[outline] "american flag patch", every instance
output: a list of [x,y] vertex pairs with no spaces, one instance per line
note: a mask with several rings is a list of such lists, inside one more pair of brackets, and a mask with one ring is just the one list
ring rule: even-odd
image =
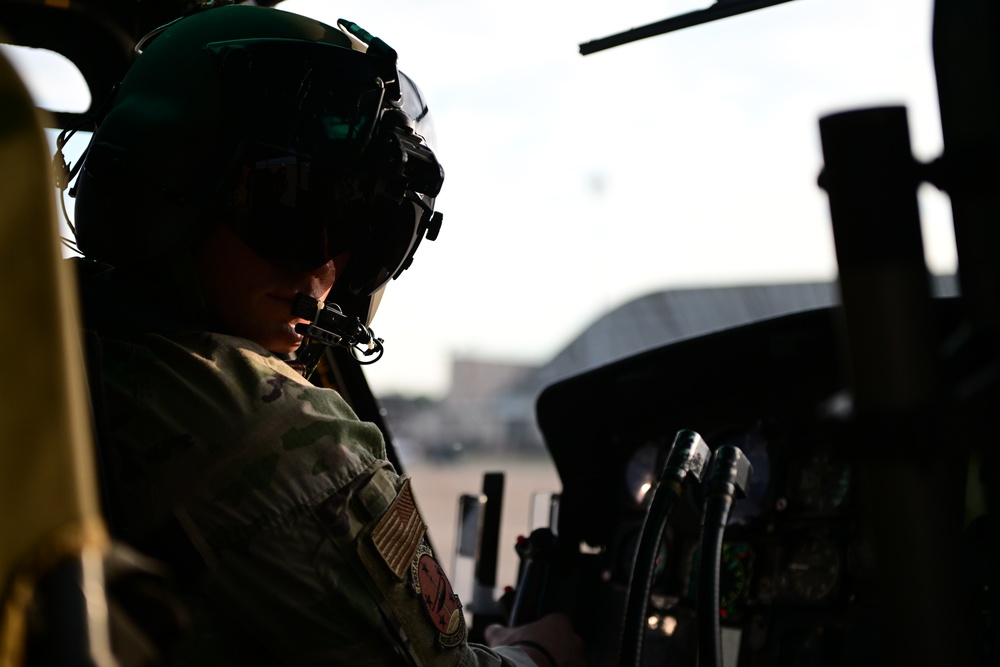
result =
[[407,478],[394,501],[375,527],[372,534],[373,543],[377,551],[389,568],[399,579],[403,578],[422,540],[426,527],[417,509],[410,485],[410,479]]

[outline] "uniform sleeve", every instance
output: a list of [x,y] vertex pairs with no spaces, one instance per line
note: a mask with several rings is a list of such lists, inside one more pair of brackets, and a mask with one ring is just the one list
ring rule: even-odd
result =
[[468,643],[462,605],[424,539],[424,532],[408,478],[399,479],[380,463],[375,463],[347,485],[285,524],[276,525],[245,541],[215,551],[216,566],[206,579],[206,593],[287,665],[377,665],[410,664],[433,666],[534,666],[522,650],[510,646],[498,651]]
[[[159,350],[156,381],[145,385],[145,421],[134,425],[137,435],[155,433],[171,447],[158,449],[150,495],[175,516],[206,564],[199,588],[220,618],[236,630],[230,634],[268,654],[260,664],[315,665],[418,665],[454,667],[532,665],[520,650],[504,650],[504,656],[486,647],[469,644],[462,605],[425,539],[425,529],[410,480],[398,476],[384,457],[384,445],[377,427],[359,421],[337,393],[307,384],[281,363],[247,347],[217,345],[190,358],[181,350]],[[208,621],[196,630],[207,645],[217,638],[216,625]],[[221,651],[210,650],[214,660],[195,664],[224,665]]]
[[516,667],[538,667],[536,663],[529,657],[524,650],[519,647],[511,646],[493,647],[493,649],[496,653]]

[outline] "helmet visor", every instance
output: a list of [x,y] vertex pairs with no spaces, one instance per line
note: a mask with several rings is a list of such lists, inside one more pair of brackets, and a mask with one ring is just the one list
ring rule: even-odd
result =
[[310,157],[286,152],[268,146],[245,146],[233,171],[235,177],[225,190],[224,219],[245,243],[258,255],[276,265],[294,271],[311,271],[344,252],[350,253],[347,271],[337,280],[354,294],[370,295],[406,267],[427,227],[430,211],[427,199],[412,195],[399,203],[371,192],[372,187],[356,174],[327,168]]
[[337,285],[359,296],[371,295],[406,266],[431,221],[433,202],[443,180],[443,171],[423,138],[412,131],[408,110],[398,92],[401,79],[407,92],[415,87],[400,76],[393,63],[330,44],[289,40],[250,40],[209,45],[221,58],[227,102],[244,111],[254,109],[248,120],[230,128],[231,144],[238,145],[225,167],[220,201],[225,220],[258,255],[281,267],[299,271],[311,271],[342,252],[350,253],[349,265]]

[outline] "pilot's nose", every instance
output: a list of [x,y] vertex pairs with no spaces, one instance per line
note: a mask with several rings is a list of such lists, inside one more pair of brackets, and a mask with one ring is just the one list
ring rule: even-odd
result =
[[348,253],[344,252],[323,264],[308,272],[307,271],[311,284],[310,294],[317,297],[325,298],[331,289],[338,277],[342,276],[346,270],[348,262]]

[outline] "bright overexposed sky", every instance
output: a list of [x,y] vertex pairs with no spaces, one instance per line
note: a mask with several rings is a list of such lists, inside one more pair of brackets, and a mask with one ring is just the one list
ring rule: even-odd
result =
[[[578,44],[699,8],[688,0],[567,0],[487,2],[483,0],[362,1],[287,0],[279,6],[334,24],[339,17],[352,20],[397,49],[401,68],[416,80],[427,98],[436,127],[435,149],[447,175],[437,208],[445,215],[439,241],[422,244],[411,269],[389,287],[372,327],[386,342],[385,357],[366,371],[375,393],[442,394],[446,389],[453,356],[543,364],[604,313],[643,294],[676,287],[834,279],[836,272],[827,199],[815,183],[822,164],[817,119],[830,112],[890,104],[907,105],[915,156],[926,161],[941,153],[941,139],[931,52],[932,0],[799,0],[581,57]],[[920,196],[929,265],[937,272],[954,271],[955,261],[948,200],[926,185]]]
[[[924,161],[940,154],[941,140],[930,43],[932,4],[931,0],[800,0],[581,57],[578,44],[699,7],[674,0],[568,0],[488,2],[482,0],[362,1],[288,0],[280,6],[332,23],[345,17],[385,40],[400,53],[400,67],[414,78],[427,97],[436,126],[436,149],[447,176],[438,204],[446,219],[438,242],[422,244],[412,268],[389,287],[373,326],[386,340],[386,356],[367,372],[375,391],[443,392],[452,356],[544,363],[603,313],[643,294],[674,287],[835,278],[836,272],[827,199],[815,182],[822,164],[817,120],[823,114],[865,106],[906,104],[915,154]],[[955,270],[950,214],[945,197],[927,187],[921,199],[929,261],[936,272]]]

